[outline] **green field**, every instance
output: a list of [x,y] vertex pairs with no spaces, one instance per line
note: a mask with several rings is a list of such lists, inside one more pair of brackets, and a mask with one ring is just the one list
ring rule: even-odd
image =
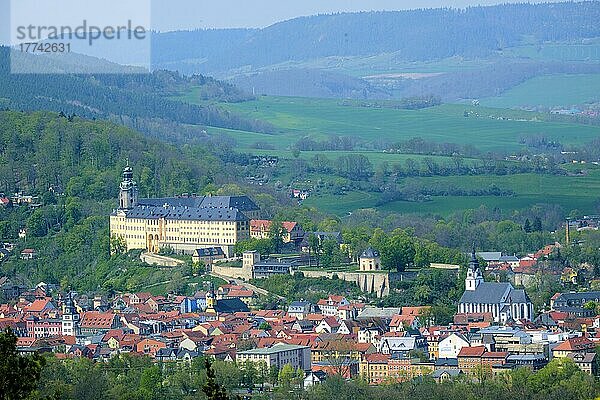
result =
[[[490,208],[499,208],[504,210],[521,209],[530,207],[537,204],[557,204],[568,211],[577,209],[583,212],[588,212],[594,209],[600,199],[600,168],[592,167],[586,176],[560,176],[528,174],[505,176],[463,176],[411,178],[424,185],[430,185],[440,183],[459,188],[486,188],[493,184],[503,189],[509,189],[515,192],[515,196],[443,196],[433,197],[431,201],[419,202],[398,201],[386,204],[377,208],[382,210],[403,213],[417,213],[447,215],[457,211],[476,208],[484,205]],[[375,208],[378,198],[375,193],[353,192],[346,195],[338,196],[330,195],[311,197],[306,200],[304,204],[317,207],[324,211],[343,216],[359,208]]]
[[[520,139],[530,135],[541,135],[565,144],[580,145],[600,136],[600,127],[572,123],[544,122],[545,115],[523,111],[479,106],[448,104],[421,110],[403,110],[386,107],[363,107],[357,101],[263,96],[254,101],[221,105],[228,109],[248,117],[267,121],[277,128],[274,134],[264,134],[214,128],[208,128],[210,134],[225,134],[236,139],[236,150],[256,154],[267,154],[286,159],[294,159],[291,149],[300,138],[307,136],[317,140],[326,140],[329,135],[346,135],[356,138],[359,143],[367,144],[382,140],[393,143],[419,137],[431,141],[471,145],[482,151],[517,151],[521,149]],[[443,185],[470,190],[489,187],[492,183],[501,189],[513,191],[515,196],[458,196],[432,197],[430,201],[420,202],[397,201],[377,207],[380,194],[361,191],[351,191],[344,195],[333,195],[326,186],[334,177],[315,174],[307,176],[303,182],[292,181],[294,175],[284,168],[272,179],[303,188],[311,188],[318,181],[326,185],[315,188],[313,195],[303,203],[342,216],[357,209],[376,207],[383,210],[405,213],[429,213],[442,215],[483,205],[507,210],[528,208],[536,204],[557,204],[567,210],[579,209],[583,212],[592,212],[595,208],[600,194],[600,168],[590,165],[585,168],[590,170],[588,176],[561,176],[526,174],[503,176],[476,176],[420,177],[415,179],[423,186]],[[332,161],[341,155],[364,154],[375,167],[385,161],[390,165],[403,162],[409,157],[419,162],[425,156],[366,151],[300,152],[298,158],[309,159],[316,154],[324,154]],[[546,89],[543,81],[524,95],[536,96],[534,92]],[[452,163],[450,157],[430,156],[440,163]],[[577,80],[594,79],[587,84],[595,83],[596,76],[576,76]],[[257,143],[269,149],[257,149]],[[545,99],[551,97],[546,90]],[[572,77],[564,76],[566,82]],[[192,95],[186,100],[194,101]],[[466,163],[476,161],[467,159]]]
[[487,98],[481,100],[481,105],[492,107],[506,108],[524,106],[541,106],[548,107],[559,106],[566,107],[591,102],[600,102],[600,74],[585,74],[581,75],[554,75],[535,77],[507,91],[498,97]]
[[[472,145],[483,151],[515,151],[520,149],[519,138],[530,135],[540,135],[568,144],[582,144],[600,135],[600,128],[572,123],[559,123],[538,121],[543,117],[536,114],[489,108],[447,104],[422,110],[400,110],[389,108],[373,108],[357,106],[355,102],[346,102],[338,100],[283,97],[261,97],[255,101],[223,105],[229,109],[252,118],[268,121],[278,128],[278,133],[269,135],[218,129],[213,129],[209,132],[226,133],[235,138],[240,149],[248,149],[258,142],[268,143],[280,150],[289,149],[300,137],[309,136],[315,139],[326,139],[328,135],[347,135],[366,142],[381,140],[397,143],[417,136],[432,141]],[[465,109],[478,113],[479,117],[464,117]]]
[[529,58],[527,59],[542,60],[577,61],[589,61],[600,60],[600,38],[586,40],[585,43],[550,43],[526,45],[509,48],[503,50],[502,55],[506,57]]

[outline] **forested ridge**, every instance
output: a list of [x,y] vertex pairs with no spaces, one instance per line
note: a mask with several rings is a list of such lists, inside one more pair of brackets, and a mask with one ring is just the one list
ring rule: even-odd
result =
[[36,202],[42,205],[34,209],[15,205],[0,207],[0,238],[16,242],[20,228],[27,228],[27,240],[19,244],[19,249],[26,247],[35,248],[40,257],[30,263],[22,263],[15,257],[1,264],[2,274],[23,277],[30,281],[73,282],[73,287],[85,290],[99,289],[102,283],[103,290],[137,288],[149,283],[169,280],[175,275],[180,277],[190,271],[181,270],[166,272],[150,267],[142,267],[134,255],[110,257],[109,246],[108,214],[115,207],[121,171],[128,159],[135,170],[141,197],[212,191],[231,178],[221,160],[205,146],[193,145],[177,146],[146,137],[139,132],[105,121],[91,121],[50,112],[32,112],[1,111],[0,116],[0,192],[9,195],[17,190],[23,190],[26,194],[38,196]]
[[181,71],[195,69],[205,72],[220,71],[243,66],[259,67],[289,61],[304,60],[337,55],[341,56],[366,55],[395,52],[397,60],[417,61],[441,59],[454,56],[471,57],[485,57],[505,48],[521,44],[525,37],[537,44],[546,41],[571,41],[600,36],[600,3],[594,1],[534,4],[506,4],[489,7],[470,7],[466,9],[423,9],[389,12],[345,13],[304,17],[278,23],[263,29],[233,30],[202,30],[156,34],[153,38],[153,65],[169,64],[177,61],[201,59],[202,63],[176,64]]
[[[199,88],[205,97],[218,101],[244,101],[251,97],[232,86],[204,76],[183,77],[179,73],[166,71],[156,71],[151,74],[77,75],[69,74],[10,74],[10,49],[0,46],[0,107],[24,111],[47,110],[61,112],[70,115],[74,114],[87,118],[115,119],[146,132],[149,121],[162,121],[180,124],[188,124],[265,132],[269,132],[271,128],[267,123],[247,119],[213,105],[200,106],[170,99],[169,97],[193,87]],[[168,139],[181,139],[176,136]]]
[[203,147],[190,145],[176,147],[157,140],[146,138],[138,132],[112,123],[101,121],[92,121],[50,112],[33,112],[1,111],[0,116],[0,192],[9,193],[16,190],[24,190],[30,193],[44,193],[51,187],[59,187],[71,194],[83,198],[100,201],[115,198],[120,173],[127,159],[138,173],[140,189],[144,195],[166,193],[195,192],[214,180],[214,176],[226,177],[226,173],[220,167],[220,160]]

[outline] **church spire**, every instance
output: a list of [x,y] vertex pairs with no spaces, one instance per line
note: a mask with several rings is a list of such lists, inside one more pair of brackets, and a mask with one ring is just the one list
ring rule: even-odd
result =
[[467,272],[467,276],[465,280],[465,290],[476,290],[479,285],[484,282],[479,263],[476,253],[475,249],[475,245],[473,244],[471,256]]
[[209,285],[209,289],[207,292],[205,297],[206,299],[206,308],[205,312],[207,313],[216,314],[216,305],[217,301],[216,296],[214,290],[214,285],[211,281]]
[[473,243],[472,247],[471,258],[469,262],[469,269],[475,271],[479,269],[479,262],[476,253],[475,247],[475,243]]

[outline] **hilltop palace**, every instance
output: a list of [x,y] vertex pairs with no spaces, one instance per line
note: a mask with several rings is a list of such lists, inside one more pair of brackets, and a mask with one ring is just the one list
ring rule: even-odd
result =
[[259,217],[260,210],[248,196],[185,196],[169,198],[139,199],[137,185],[133,178],[133,170],[128,164],[124,169],[120,185],[119,206],[110,216],[110,236],[124,239],[127,250],[143,249],[156,254],[161,248],[171,248],[177,252],[190,253],[197,249],[220,247],[226,256],[233,256],[233,247],[238,241],[250,238],[250,220]]

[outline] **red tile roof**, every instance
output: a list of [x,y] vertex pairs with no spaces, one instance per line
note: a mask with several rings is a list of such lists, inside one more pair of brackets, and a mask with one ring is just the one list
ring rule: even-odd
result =
[[140,312],[148,314],[152,313],[153,311],[152,307],[150,305],[143,303],[138,303],[131,306]]
[[[272,221],[268,220],[250,220],[250,231],[267,231],[271,228]],[[283,221],[282,224],[283,228],[290,232],[294,229],[297,224],[296,222],[287,221]]]
[[402,307],[401,311],[402,315],[411,315],[418,316],[430,310],[432,308],[429,306],[418,306],[416,307]]
[[123,330],[119,329],[111,329],[103,336],[102,340],[103,342],[107,342],[112,338],[114,338],[118,340],[124,336],[125,334]]
[[556,294],[552,296],[551,299],[551,300],[555,300],[559,298],[562,294],[560,293],[554,293]]
[[489,322],[469,322],[467,326],[467,330],[470,331],[474,329],[478,330],[481,329],[491,326],[491,323]]
[[567,319],[569,316],[570,315],[566,312],[556,311],[552,311],[548,313],[550,314],[549,315],[552,320],[556,322],[558,321]]
[[483,346],[477,346],[473,347],[465,347],[461,348],[460,353],[459,351],[458,357],[480,357],[486,352],[486,348]]
[[109,329],[111,328],[116,315],[113,313],[105,313],[93,311],[89,311],[84,313],[81,319],[80,327],[84,328],[103,329]]
[[591,349],[595,349],[595,344],[590,340],[586,337],[577,337],[568,339],[562,343],[554,347],[553,351],[582,351]]
[[241,334],[247,331],[253,330],[251,329],[253,328],[252,324],[240,324],[233,328],[232,333],[237,334]]
[[75,345],[76,343],[76,338],[75,336],[63,335],[59,338],[67,345]]
[[400,327],[404,325],[405,324],[408,326],[412,325],[417,316],[418,315],[394,315],[389,325],[391,327]]
[[37,299],[27,307],[25,311],[28,312],[41,312],[48,307],[49,307],[50,299]]
[[267,338],[259,338],[257,344],[258,348],[270,347],[277,343],[283,343],[292,345],[311,346],[314,342],[310,337],[300,338],[302,337],[284,338],[277,338],[269,337]]
[[526,265],[521,265],[513,267],[512,269],[514,273],[524,274],[533,275],[537,272],[537,269],[532,265],[524,264]]
[[324,321],[329,326],[333,328],[335,327],[339,327],[340,325],[340,323],[332,316],[328,316],[322,319],[322,321]]
[[18,338],[17,339],[17,346],[20,347],[27,347],[31,345],[35,340],[35,338],[29,337],[20,337]]
[[11,329],[16,330],[17,329],[19,320],[16,318],[2,318],[4,319],[0,319],[0,331],[4,331],[6,328],[10,327]]

